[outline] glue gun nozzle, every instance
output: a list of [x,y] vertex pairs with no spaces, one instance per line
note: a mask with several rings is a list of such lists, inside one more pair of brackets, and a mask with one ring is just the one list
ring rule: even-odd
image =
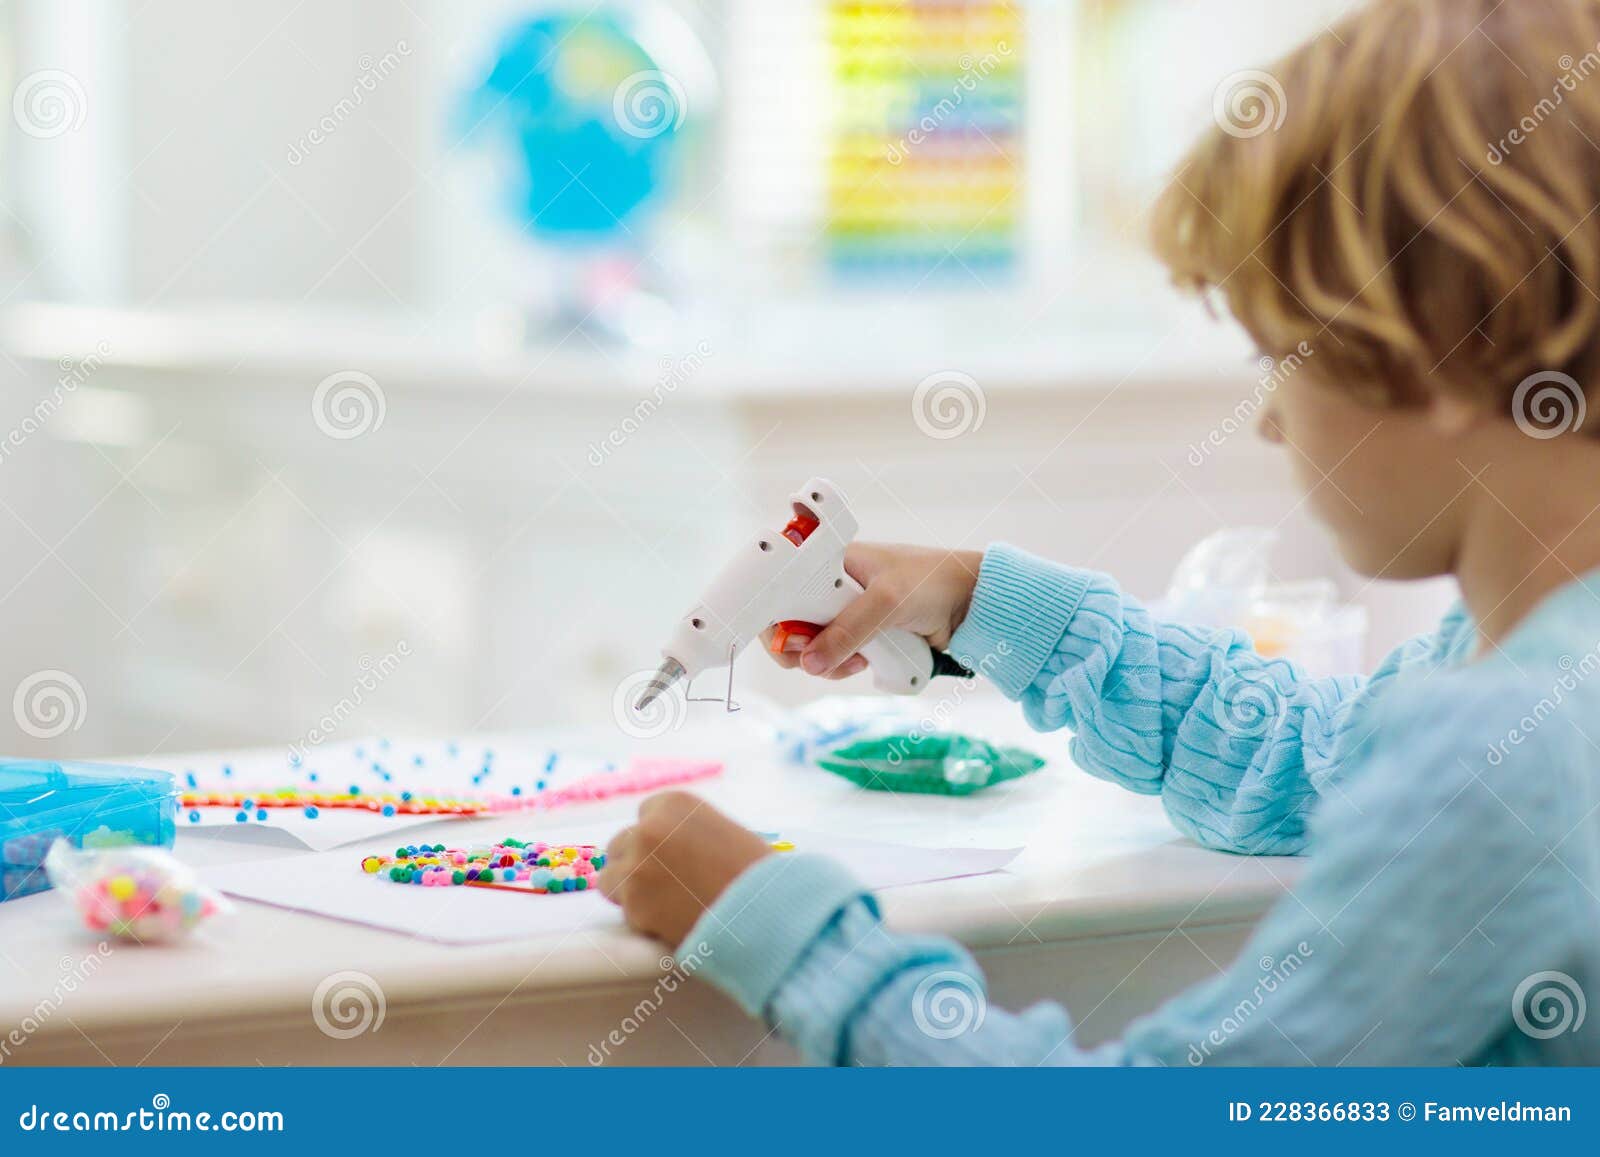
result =
[[635,711],[643,711],[686,675],[686,669],[674,659],[668,658],[653,677],[635,706]]

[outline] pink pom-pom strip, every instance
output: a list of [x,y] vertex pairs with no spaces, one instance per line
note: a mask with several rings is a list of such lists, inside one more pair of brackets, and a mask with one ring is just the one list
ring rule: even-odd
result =
[[722,773],[723,764],[717,761],[654,757],[632,759],[626,768],[615,772],[593,774],[564,787],[550,789],[533,796],[492,796],[485,800],[488,812],[503,812],[549,810],[574,803],[599,801],[615,797],[648,793],[705,779]]

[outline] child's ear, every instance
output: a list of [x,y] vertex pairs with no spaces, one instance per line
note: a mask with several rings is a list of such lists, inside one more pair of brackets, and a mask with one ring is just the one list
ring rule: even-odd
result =
[[1445,438],[1456,438],[1470,432],[1486,419],[1487,415],[1483,407],[1474,400],[1454,394],[1435,391],[1427,404],[1426,416],[1428,423],[1435,433]]

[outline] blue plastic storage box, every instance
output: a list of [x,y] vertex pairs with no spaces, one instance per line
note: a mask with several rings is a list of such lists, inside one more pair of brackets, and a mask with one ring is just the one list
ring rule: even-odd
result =
[[174,841],[178,791],[174,777],[165,772],[112,765],[0,759],[0,902],[39,891],[49,886],[43,867],[44,856],[55,839],[65,838],[77,847],[90,848],[136,844],[170,847]]

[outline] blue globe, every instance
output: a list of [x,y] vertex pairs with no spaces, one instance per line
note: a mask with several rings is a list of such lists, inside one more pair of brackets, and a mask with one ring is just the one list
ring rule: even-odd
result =
[[490,137],[495,147],[508,150],[515,178],[504,196],[517,223],[552,240],[577,244],[601,242],[631,232],[661,194],[687,109],[683,91],[614,16],[603,12],[584,16],[546,15],[512,26],[500,39],[489,73],[469,95],[467,137]]

